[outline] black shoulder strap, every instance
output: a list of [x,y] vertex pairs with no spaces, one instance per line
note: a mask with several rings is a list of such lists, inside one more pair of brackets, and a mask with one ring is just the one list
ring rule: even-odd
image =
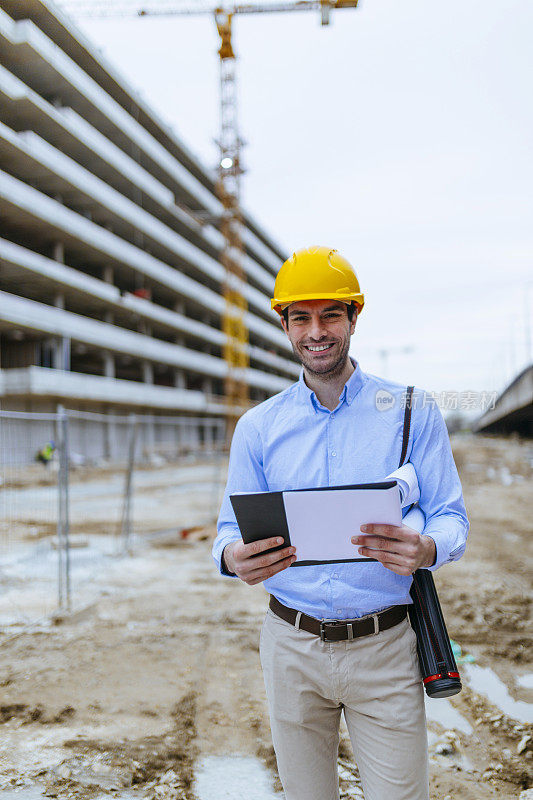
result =
[[408,386],[406,390],[404,419],[403,424],[403,433],[402,448],[399,466],[400,468],[403,464],[406,457],[409,439],[412,404],[412,398],[414,386]]

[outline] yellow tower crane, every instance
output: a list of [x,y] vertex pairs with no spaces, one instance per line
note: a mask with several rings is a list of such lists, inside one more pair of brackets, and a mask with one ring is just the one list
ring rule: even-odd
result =
[[176,16],[209,15],[214,17],[220,40],[218,53],[220,62],[220,130],[218,142],[220,153],[217,174],[216,190],[223,208],[220,220],[220,227],[224,243],[221,259],[225,272],[223,291],[225,302],[222,329],[225,335],[224,358],[227,365],[225,388],[228,440],[231,436],[237,420],[249,403],[247,373],[249,364],[248,331],[246,323],[247,305],[243,290],[246,278],[243,267],[242,215],[240,202],[242,169],[240,157],[243,142],[239,133],[237,102],[236,60],[232,38],[232,24],[234,15],[307,11],[320,11],[321,25],[329,25],[331,10],[357,7],[358,0],[298,0],[257,4],[229,4],[222,7],[209,7],[170,0],[146,0],[142,3],[135,0],[60,0],[60,5],[73,16],[108,18],[130,16]]

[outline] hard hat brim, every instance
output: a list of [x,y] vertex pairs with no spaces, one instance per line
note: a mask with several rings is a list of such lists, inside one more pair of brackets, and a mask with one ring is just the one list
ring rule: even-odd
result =
[[314,293],[302,294],[287,298],[272,298],[270,307],[282,316],[282,305],[286,306],[298,301],[317,300],[328,299],[346,302],[352,302],[357,304],[361,310],[364,305],[364,296],[362,293],[333,296],[331,292],[321,293],[312,292]]

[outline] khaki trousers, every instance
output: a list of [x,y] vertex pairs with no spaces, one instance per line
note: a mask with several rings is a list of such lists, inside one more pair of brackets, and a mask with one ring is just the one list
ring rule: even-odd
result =
[[423,692],[416,650],[416,637],[407,620],[386,631],[349,641],[330,643],[320,641],[319,637],[296,628],[278,617],[269,608],[261,631],[260,652],[268,700],[273,742],[286,800],[339,800],[337,765],[340,714],[344,713],[362,782],[365,800],[429,800],[427,738]]

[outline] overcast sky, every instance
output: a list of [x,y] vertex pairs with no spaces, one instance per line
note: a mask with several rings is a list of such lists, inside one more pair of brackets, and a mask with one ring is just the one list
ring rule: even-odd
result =
[[[533,231],[530,193],[533,180],[531,99],[533,4],[528,0],[447,0],[446,4],[417,0],[361,0],[358,9],[333,12],[330,27],[319,26],[318,12],[236,17],[233,37],[238,57],[241,133],[248,143],[245,150],[244,205],[288,252],[314,243],[335,247],[354,263],[367,301],[354,336],[352,351],[366,371],[382,375],[386,365],[379,351],[390,347],[386,377],[437,391],[500,389],[527,361],[528,324],[533,306]],[[213,141],[218,129],[218,40],[213,20],[209,17],[80,20],[79,25],[206,165],[214,166],[218,155]]]

